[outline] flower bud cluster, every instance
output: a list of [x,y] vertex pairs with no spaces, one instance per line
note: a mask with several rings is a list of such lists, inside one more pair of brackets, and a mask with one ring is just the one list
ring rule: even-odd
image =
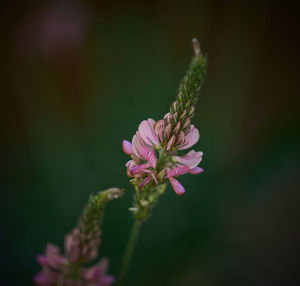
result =
[[191,119],[195,113],[195,105],[200,94],[200,90],[204,80],[207,63],[206,57],[201,53],[198,40],[194,39],[193,42],[195,55],[186,74],[181,82],[178,93],[177,98],[170,108],[170,112],[165,115],[163,119],[156,122],[154,128],[157,135],[162,146],[168,151],[175,149],[184,142],[185,135],[187,135],[190,130],[191,124]]
[[90,198],[90,201],[84,209],[83,213],[79,219],[78,226],[70,233],[65,238],[65,255],[61,255],[58,247],[48,243],[44,254],[37,255],[37,260],[43,270],[34,277],[35,284],[39,286],[93,286],[98,285],[105,286],[109,286],[113,284],[115,280],[113,276],[106,274],[108,267],[108,259],[103,259],[98,263],[89,267],[84,267],[84,264],[89,263],[96,259],[98,256],[101,235],[100,222],[103,216],[104,206],[108,201],[122,196],[123,190],[112,188],[99,193],[95,196]]

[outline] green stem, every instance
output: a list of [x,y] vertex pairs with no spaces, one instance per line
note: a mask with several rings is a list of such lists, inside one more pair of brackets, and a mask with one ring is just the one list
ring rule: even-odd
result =
[[132,228],[130,236],[125,253],[121,267],[120,274],[119,272],[118,284],[119,286],[123,285],[124,280],[125,278],[126,272],[128,268],[131,261],[131,260],[135,246],[140,230],[140,228],[142,223],[143,222],[136,219]]

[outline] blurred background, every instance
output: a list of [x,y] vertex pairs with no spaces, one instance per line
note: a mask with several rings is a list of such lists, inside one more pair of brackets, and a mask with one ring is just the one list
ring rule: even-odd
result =
[[127,278],[127,286],[170,285],[174,286],[195,285],[205,286],[226,285],[300,285],[299,270],[300,241],[298,232],[300,227],[299,162],[299,19],[296,13],[298,7],[287,2],[266,0],[256,1],[105,1],[0,1],[1,37],[0,53],[1,90],[0,113],[1,134],[0,265],[0,285],[33,285],[32,276],[40,269],[35,260],[35,255],[42,252],[48,241],[63,246],[63,236],[74,227],[82,208],[90,194],[112,186],[126,187],[125,197],[107,205],[101,254],[110,258],[110,274],[117,275],[133,219],[127,210],[131,203],[133,193],[125,172],[125,164],[128,158],[121,150],[121,139],[131,139],[141,121],[149,117],[159,120],[167,111],[193,55],[191,39],[197,37],[209,61],[208,74],[193,122],[200,129],[201,137],[195,149],[204,151],[202,166],[206,172],[197,176],[186,176],[180,179],[188,191],[179,198],[169,187],[143,228]]

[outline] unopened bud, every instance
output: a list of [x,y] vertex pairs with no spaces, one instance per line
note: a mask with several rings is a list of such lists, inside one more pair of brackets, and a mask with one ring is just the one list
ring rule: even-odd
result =
[[161,142],[163,141],[163,137],[165,128],[165,124],[164,120],[160,120],[156,122],[154,126],[154,130],[158,137]]
[[164,118],[167,124],[171,123],[172,115],[170,113],[166,113],[168,114],[165,114]]
[[190,123],[190,119],[188,118],[187,117],[182,127],[183,127],[184,130],[185,128],[189,127]]
[[175,103],[174,101],[171,107],[171,109],[172,113],[175,113],[177,111],[178,103],[176,100]]
[[187,110],[185,109],[180,117],[180,121],[181,120],[185,119],[187,112]]
[[164,179],[166,172],[165,167],[163,170],[158,173],[157,177],[158,181],[162,181]]
[[199,53],[200,55],[201,50],[200,49],[200,45],[197,39],[195,37],[192,41],[194,50],[196,57]]
[[173,122],[176,123],[178,118],[178,112],[175,112],[172,116]]
[[176,138],[176,137],[174,134],[169,141],[167,145],[166,150],[169,151],[171,150],[175,142]]
[[191,106],[190,111],[189,109],[188,115],[189,117],[194,114],[195,108],[194,106]]
[[168,139],[172,130],[172,125],[169,123],[165,129],[164,132],[164,136],[167,140]]
[[180,131],[179,135],[177,136],[176,145],[178,145],[182,144],[185,140],[185,135],[183,131]]
[[174,133],[177,134],[179,132],[180,128],[180,122],[179,120],[175,128],[174,129]]

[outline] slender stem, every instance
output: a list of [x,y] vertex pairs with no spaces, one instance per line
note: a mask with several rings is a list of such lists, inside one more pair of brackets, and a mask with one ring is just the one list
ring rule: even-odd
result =
[[119,275],[118,282],[118,286],[124,285],[123,284],[125,278],[126,272],[128,268],[131,261],[131,260],[135,246],[140,230],[140,229],[142,222],[136,219],[133,225],[130,236],[125,253],[122,263],[121,268]]

